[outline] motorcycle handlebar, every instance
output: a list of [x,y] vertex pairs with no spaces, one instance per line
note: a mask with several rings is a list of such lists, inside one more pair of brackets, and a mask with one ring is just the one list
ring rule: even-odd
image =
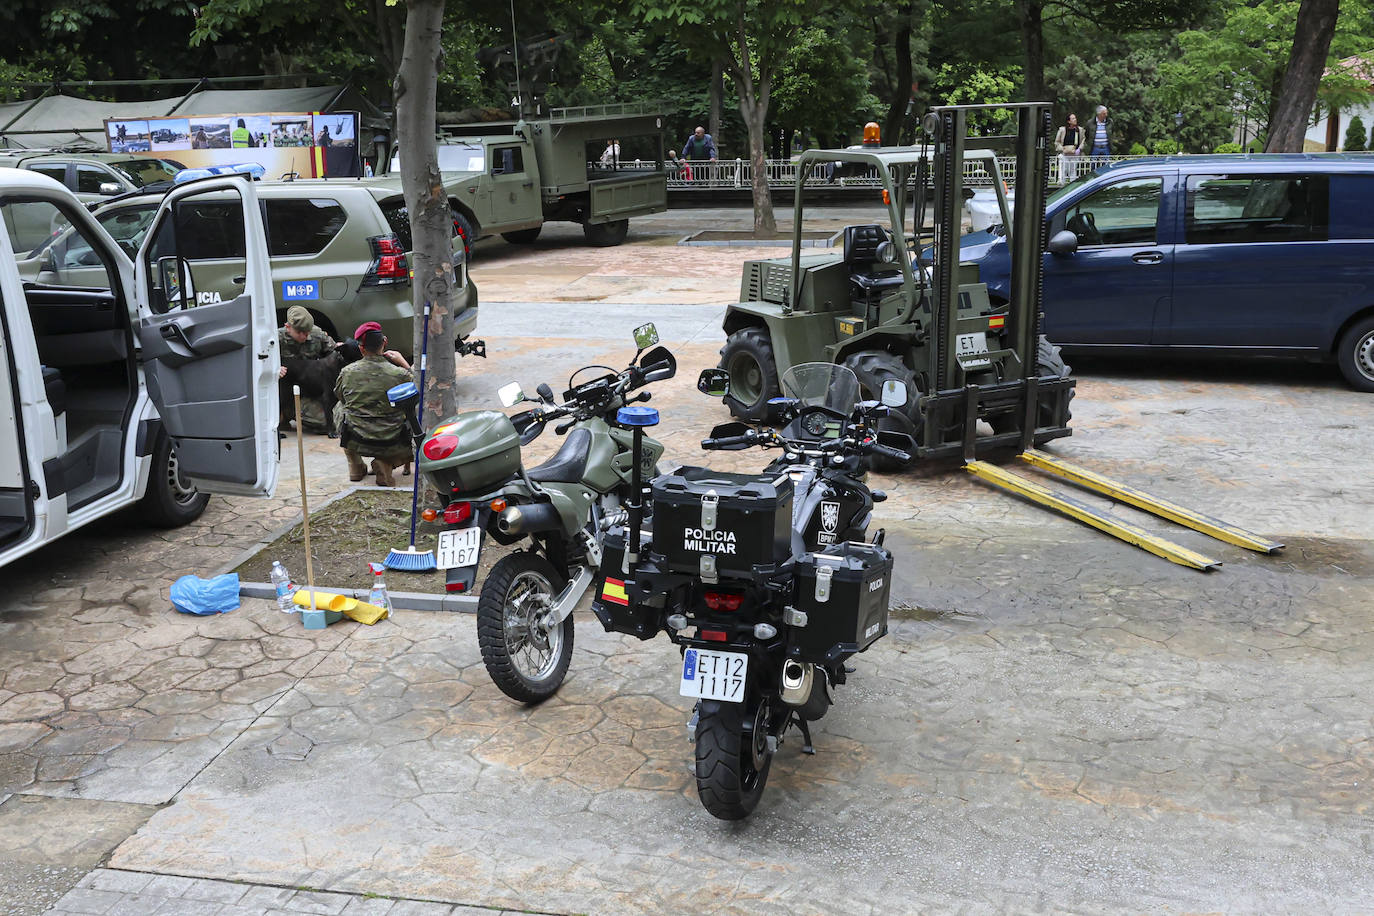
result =
[[874,454],[898,461],[904,464],[911,462],[912,457],[908,452],[881,445],[875,442],[869,446],[868,450],[870,454]]
[[734,446],[755,444],[757,437],[753,432],[745,435],[701,439],[700,447],[705,450],[730,448]]
[[574,419],[555,427],[556,434],[561,435],[565,434],[574,426],[577,421]]

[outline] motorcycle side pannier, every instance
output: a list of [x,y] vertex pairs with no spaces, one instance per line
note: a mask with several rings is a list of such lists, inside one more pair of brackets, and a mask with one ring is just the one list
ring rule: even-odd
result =
[[[629,536],[626,528],[612,528],[603,535],[601,567],[594,582],[592,610],[606,631],[624,633],[645,640],[653,638],[661,629],[663,607],[650,606],[637,600],[639,596],[624,569],[624,560]],[[641,557],[648,544],[641,543]]]
[[436,461],[424,460],[424,470],[452,491],[469,492],[500,483],[518,472],[521,458],[519,436],[509,417],[497,411],[481,410],[462,412],[431,432],[430,436],[457,436],[457,448],[446,458]]
[[669,570],[703,577],[708,582],[717,577],[754,575],[757,567],[772,568],[792,557],[792,533],[793,481],[786,475],[757,475],[726,473],[698,467],[683,467],[675,473],[657,477],[653,483],[653,519],[655,552],[663,557]]
[[893,565],[891,554],[882,548],[871,544],[847,542],[826,548],[823,552],[805,554],[796,562],[794,606],[807,614],[806,626],[793,629],[793,643],[799,648],[802,661],[833,663],[863,650],[887,633],[889,598]]

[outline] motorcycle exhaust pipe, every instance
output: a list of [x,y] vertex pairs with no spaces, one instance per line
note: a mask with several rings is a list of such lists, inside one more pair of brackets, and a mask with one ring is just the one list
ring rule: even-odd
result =
[[802,706],[810,699],[814,682],[814,665],[790,659],[784,663],[782,670],[780,696],[784,703],[794,706]]
[[522,535],[557,529],[561,527],[561,518],[552,503],[537,503],[526,505],[510,505],[497,515],[498,530],[507,535]]

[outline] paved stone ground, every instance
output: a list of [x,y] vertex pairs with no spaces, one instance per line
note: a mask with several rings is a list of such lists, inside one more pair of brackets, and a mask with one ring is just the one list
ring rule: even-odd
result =
[[[1153,520],[1143,524],[1226,561],[1217,574],[1187,571],[953,474],[878,479],[893,497],[880,507],[898,562],[893,599],[909,608],[869,653],[816,732],[817,757],[784,744],[759,811],[745,825],[718,824],[696,802],[672,645],[607,635],[583,613],[569,682],[551,702],[531,710],[506,701],[485,678],[470,617],[406,612],[372,629],[345,623],[311,633],[264,601],[208,621],[175,615],[164,596],[177,574],[213,571],[294,516],[295,460],[284,462],[280,496],[262,501],[214,499],[202,522],[177,532],[151,532],[126,519],[92,526],[8,569],[0,626],[0,869],[10,912],[135,912],[448,912],[451,905],[564,913],[828,913],[1076,911],[1369,912],[1372,898],[1374,719],[1370,712],[1374,554],[1368,457],[1371,402],[1319,367],[1169,365],[1164,367],[1085,366],[1075,404],[1076,436],[1054,445],[1058,454],[1289,543],[1281,557],[1261,558]],[[495,242],[476,267],[492,360],[462,362],[459,387],[467,405],[490,403],[505,380],[533,384],[586,362],[623,363],[632,325],[653,318],[681,361],[682,376],[654,389],[671,459],[700,460],[694,441],[724,416],[691,385],[718,345],[719,304],[732,295],[738,269],[699,267],[693,295],[658,301],[651,280],[671,262],[645,260],[657,236],[567,269],[570,277],[624,271],[638,279],[633,300],[529,309],[528,253]],[[336,445],[312,436],[306,472],[314,500],[344,486]],[[552,236],[541,256],[549,271],[588,256]],[[756,468],[759,454],[713,454],[713,465]]]

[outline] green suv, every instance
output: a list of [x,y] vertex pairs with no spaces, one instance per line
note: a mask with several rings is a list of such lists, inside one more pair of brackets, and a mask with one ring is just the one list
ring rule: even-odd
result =
[[[412,246],[404,199],[389,185],[362,179],[307,179],[253,182],[265,215],[273,289],[279,321],[284,322],[286,309],[296,304],[308,308],[317,324],[336,340],[346,339],[365,321],[378,320],[394,348],[411,356],[414,323],[409,252]],[[188,223],[180,227],[180,257],[203,262],[201,250],[221,250],[226,238],[242,236],[241,214],[233,200],[221,205],[205,200],[186,210]],[[163,189],[152,188],[96,205],[95,218],[127,254],[136,253],[156,213]],[[59,230],[47,242],[19,255],[22,275],[52,265],[69,277],[94,255],[82,241]],[[475,332],[479,302],[475,286],[467,280],[463,246],[455,232],[454,255],[461,286],[456,298],[456,333],[461,339]],[[230,269],[220,278],[202,267],[195,292],[199,304],[228,301],[241,293],[243,278]]]

